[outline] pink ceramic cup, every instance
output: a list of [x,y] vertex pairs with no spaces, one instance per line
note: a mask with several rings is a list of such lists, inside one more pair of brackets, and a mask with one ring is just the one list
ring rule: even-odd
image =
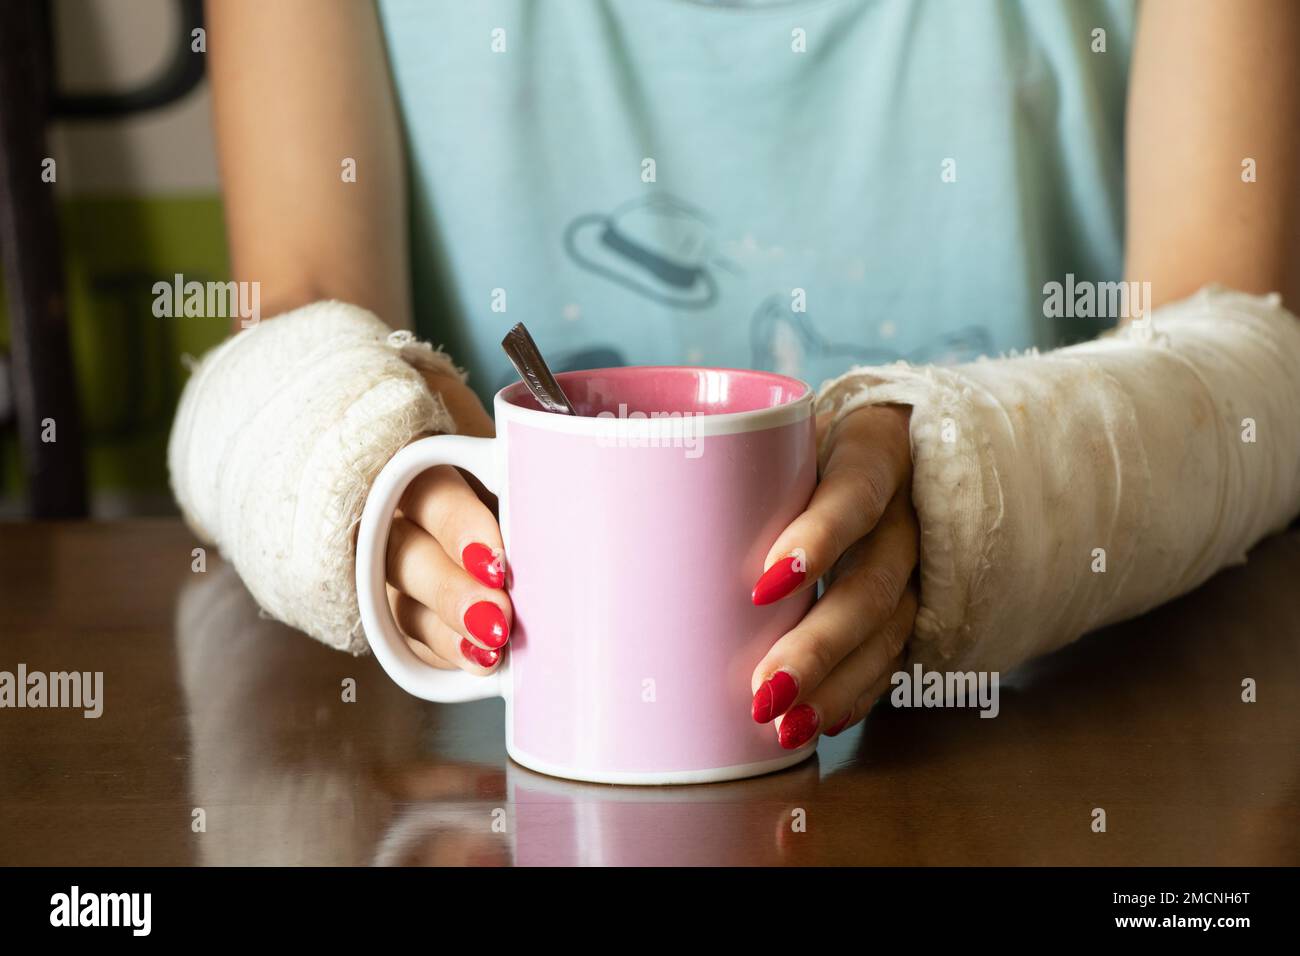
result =
[[[650,366],[573,372],[557,376],[579,417],[542,412],[520,382],[495,395],[496,439],[438,436],[417,441],[397,454],[378,476],[366,504],[358,533],[357,584],[363,625],[378,661],[404,690],[431,701],[453,702],[503,696],[508,754],[517,762],[541,773],[587,781],[643,785],[716,781],[767,773],[810,756],[816,741],[790,752],[780,748],[774,726],[756,724],[751,717],[751,673],[769,648],[805,614],[813,591],[771,605],[755,607],[749,595],[777,534],[807,506],[816,482],[813,392],[802,382],[768,372]],[[391,519],[403,490],[419,473],[439,463],[463,467],[498,496],[514,622],[504,663],[488,678],[431,668],[413,655],[392,621],[385,593],[384,549]]]

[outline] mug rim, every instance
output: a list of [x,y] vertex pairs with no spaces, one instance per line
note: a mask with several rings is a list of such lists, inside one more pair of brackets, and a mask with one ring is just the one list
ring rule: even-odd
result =
[[[759,377],[794,386],[802,390],[797,397],[779,404],[745,411],[722,413],[694,413],[690,418],[696,423],[695,430],[700,436],[728,434],[759,430],[797,423],[811,416],[815,392],[810,384],[797,378],[770,371],[711,366],[696,366],[651,365],[647,366],[617,366],[560,372],[555,377],[562,384],[568,378],[606,373],[648,372],[661,371],[715,372]],[[592,416],[569,416],[526,407],[514,403],[505,396],[508,391],[527,389],[523,382],[517,380],[497,391],[493,401],[498,421],[508,420],[551,431],[596,435],[602,434],[608,427],[609,419]]]

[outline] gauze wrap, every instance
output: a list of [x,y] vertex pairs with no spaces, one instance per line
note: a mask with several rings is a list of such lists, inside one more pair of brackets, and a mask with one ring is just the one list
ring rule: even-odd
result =
[[462,377],[448,357],[404,332],[393,332],[370,312],[341,302],[319,302],[260,323],[231,337],[201,358],[184,388],[170,437],[168,459],[172,488],[186,521],[201,538],[221,549],[264,612],[338,649],[359,653],[366,649],[355,592],[353,531],[374,478],[395,452],[420,435],[455,430],[442,398],[428,389],[422,371]]
[[896,365],[857,369],[822,386],[817,409],[839,418],[862,405],[894,403],[913,405],[910,427],[914,472],[912,492],[921,527],[921,596],[909,661],[947,670],[1004,670],[1099,627],[1133,616],[1188,591],[1227,565],[1244,562],[1246,551],[1264,536],[1282,530],[1300,510],[1300,321],[1282,308],[1278,296],[1255,297],[1210,286],[1187,299],[1156,310],[1148,320],[1081,345],[948,367]]

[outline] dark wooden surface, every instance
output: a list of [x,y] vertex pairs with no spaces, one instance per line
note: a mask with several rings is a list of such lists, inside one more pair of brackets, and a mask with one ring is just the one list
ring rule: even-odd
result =
[[[1000,717],[982,721],[971,711],[876,711],[864,726],[822,743],[818,757],[792,770],[756,780],[699,787],[629,789],[563,782],[512,766],[503,752],[501,702],[436,707],[405,696],[366,658],[352,659],[260,617],[240,583],[212,554],[205,574],[191,572],[192,537],[178,522],[0,526],[0,669],[104,671],[105,705],[98,721],[57,710],[0,710],[0,864],[388,864],[392,863],[973,864],[1296,864],[1300,854],[1300,532],[1273,538],[1194,594],[1137,620],[1090,637],[1022,672],[1002,692]],[[1241,682],[1258,681],[1258,703],[1242,703]],[[1091,832],[1092,810],[1107,813],[1107,833]],[[340,699],[346,678],[357,681],[357,702]],[[202,809],[206,832],[195,832],[195,809]]]

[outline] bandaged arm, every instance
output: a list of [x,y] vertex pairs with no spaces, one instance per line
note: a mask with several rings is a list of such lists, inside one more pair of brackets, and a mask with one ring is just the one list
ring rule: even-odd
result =
[[1264,536],[1283,530],[1300,509],[1300,321],[1281,307],[1278,296],[1256,297],[1212,287],[1153,313],[1148,324],[1130,325],[1098,340],[1045,353],[984,360],[954,367],[896,365],[855,370],[823,386],[818,408],[837,419],[863,405],[893,403],[912,405],[913,500],[921,525],[921,593],[910,659],[938,669],[1004,670],[1103,626],[1141,613],[1194,588],[1225,566],[1245,561],[1246,551]]
[[217,545],[266,613],[334,647],[360,654],[366,647],[355,594],[353,533],[372,482],[382,467],[402,447],[423,434],[454,431],[454,424],[440,396],[426,385],[426,374],[463,378],[447,356],[403,332],[394,332],[370,312],[341,302],[320,302],[260,323],[231,337],[197,362],[185,387],[173,425],[168,452],[171,485],[186,521],[204,541]]

